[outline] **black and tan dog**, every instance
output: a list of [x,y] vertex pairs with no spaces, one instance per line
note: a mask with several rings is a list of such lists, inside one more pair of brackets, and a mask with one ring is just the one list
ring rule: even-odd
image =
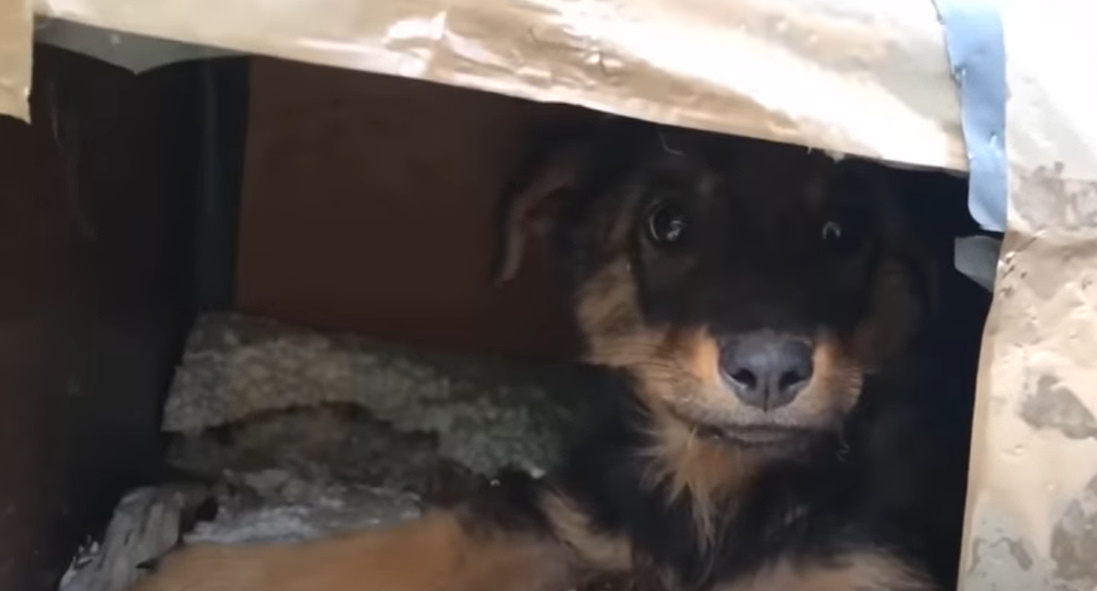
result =
[[189,547],[167,557],[139,587],[142,591],[561,591],[602,576],[618,575],[632,586],[670,591],[919,591],[946,587],[954,569],[965,473],[971,358],[942,335],[940,251],[914,239],[910,215],[890,193],[891,174],[866,163],[838,162],[800,148],[613,120],[594,136],[544,158],[508,208],[502,278],[517,271],[528,232],[545,212],[555,218],[562,267],[573,287],[575,316],[591,363],[604,369],[606,409],[560,471],[541,481],[502,477],[475,499],[454,509],[437,511],[408,526],[295,545]]

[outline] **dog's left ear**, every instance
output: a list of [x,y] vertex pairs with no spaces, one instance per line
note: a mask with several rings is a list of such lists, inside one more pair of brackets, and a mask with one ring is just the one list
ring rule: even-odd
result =
[[498,248],[492,274],[494,284],[498,285],[513,279],[520,270],[527,245],[535,238],[543,238],[549,234],[563,204],[577,189],[587,163],[591,148],[588,142],[575,140],[557,143],[537,151],[530,160],[525,173],[503,198],[499,212],[497,225],[499,233]]

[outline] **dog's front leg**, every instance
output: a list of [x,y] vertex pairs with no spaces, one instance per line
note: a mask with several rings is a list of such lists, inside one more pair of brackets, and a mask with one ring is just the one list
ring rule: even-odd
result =
[[305,543],[278,545],[195,545],[170,554],[132,591],[564,591],[571,581],[568,555],[553,537],[540,532],[493,527],[468,527],[456,512],[436,512],[409,524],[387,530],[369,531]]

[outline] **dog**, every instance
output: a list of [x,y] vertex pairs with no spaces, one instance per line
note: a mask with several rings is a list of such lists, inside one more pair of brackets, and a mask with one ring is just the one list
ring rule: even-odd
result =
[[[978,322],[963,338],[949,332],[961,323],[942,311],[942,295],[953,281],[947,271],[948,239],[923,240],[914,221],[929,219],[904,210],[893,170],[851,159],[839,161],[804,148],[610,118],[537,154],[504,208],[498,278],[505,281],[520,271],[527,245],[546,229],[570,290],[575,319],[604,396],[596,417],[558,471],[538,480],[519,473],[499,475],[464,503],[433,511],[409,525],[292,545],[186,547],[167,555],[135,589],[145,591],[560,591],[608,577],[629,588],[669,591],[926,591],[948,588],[955,573],[963,503]],[[958,316],[981,319],[980,302]]]

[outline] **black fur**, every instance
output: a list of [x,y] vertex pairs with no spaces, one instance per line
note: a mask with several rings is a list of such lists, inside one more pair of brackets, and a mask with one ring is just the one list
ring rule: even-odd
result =
[[[727,507],[717,507],[716,537],[707,544],[696,523],[688,494],[671,501],[667,492],[650,486],[639,450],[649,448],[650,419],[627,376],[606,370],[599,373],[604,381],[604,407],[553,479],[554,490],[566,492],[601,530],[622,536],[632,542],[638,577],[658,581],[668,591],[706,591],[716,584],[750,576],[779,559],[825,564],[859,552],[886,551],[926,570],[944,590],[954,586],[958,562],[975,373],[983,321],[990,297],[952,270],[952,240],[965,224],[953,222],[965,212],[943,219],[925,213],[923,174],[890,171],[891,184],[910,188],[915,207],[906,213],[922,237],[929,237],[928,261],[903,261],[913,267],[928,263],[936,270],[936,282],[927,281],[920,270],[911,270],[917,298],[935,301],[913,347],[898,363],[867,377],[858,403],[839,431],[818,435],[798,453],[768,464]],[[596,260],[604,226],[582,222],[613,213],[614,200],[603,198],[607,188],[632,162],[632,135],[650,134],[650,128],[626,126],[624,135],[615,135],[610,146],[595,149],[599,157],[566,209],[558,236],[563,270],[579,282],[606,261]],[[528,501],[537,491],[528,487],[508,502],[523,506],[522,514],[545,526]],[[956,202],[963,203],[962,183],[939,182]]]
[[[638,557],[652,568],[652,574],[672,573],[674,580],[663,583],[676,590],[697,591],[755,572],[774,560],[791,557],[811,561],[839,560],[841,554],[870,550],[889,550],[927,569],[942,588],[953,588],[957,569],[975,363],[988,298],[964,278],[951,272],[942,286],[948,304],[926,337],[920,352],[904,368],[868,382],[857,409],[849,416],[841,433],[818,440],[797,457],[771,466],[754,482],[736,507],[725,507],[728,518],[711,547],[700,543],[687,497],[668,505],[666,492],[643,485],[643,466],[635,451],[644,446],[647,418],[625,377],[605,372],[606,406],[557,476],[558,482],[592,517],[603,531],[623,534],[633,542]],[[798,518],[786,520],[795,511]]]

